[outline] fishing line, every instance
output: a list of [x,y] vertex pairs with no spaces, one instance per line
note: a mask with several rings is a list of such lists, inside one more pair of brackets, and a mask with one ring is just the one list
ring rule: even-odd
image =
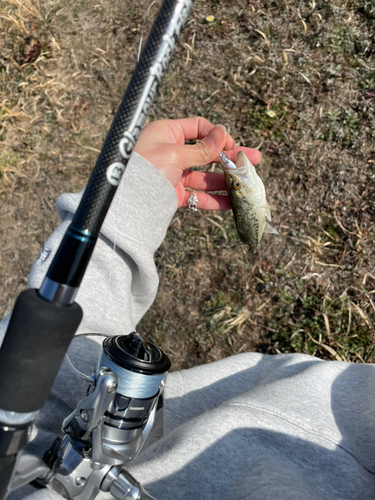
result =
[[[153,0],[147,9],[143,19],[139,44],[138,50],[137,61],[139,61],[142,48],[144,33],[146,27],[146,23],[151,9],[153,5],[157,3],[156,0]],[[107,281],[107,289],[106,304],[108,304],[108,300],[111,288],[112,272],[112,266],[111,266]],[[118,227],[116,224],[115,228],[113,241],[112,248],[113,252],[116,253],[118,234]],[[119,206],[122,207],[123,192],[120,188],[120,193]],[[106,322],[110,308],[107,306],[104,319]]]
[[83,333],[75,335],[74,339],[78,337],[93,336],[98,336],[107,337],[111,336],[109,334],[99,333]]
[[[111,287],[112,274],[113,270],[113,266],[110,266],[107,282],[107,289],[106,298],[104,303],[105,305],[109,304],[109,298]],[[116,253],[117,241],[118,226],[119,225],[115,224],[114,234],[112,248],[114,254]],[[107,324],[108,315],[109,313],[110,307],[105,307],[104,324]],[[120,187],[120,201],[119,205],[121,206],[122,190]]]
[[68,362],[68,367],[78,376],[84,380],[90,383],[90,384],[94,383],[95,379],[95,377],[91,376],[89,376],[78,370],[73,364],[68,355],[69,354],[65,354],[65,358]]
[[[117,392],[127,397],[133,398],[146,399],[155,396],[158,390],[167,370],[157,373],[150,374],[151,366],[146,362],[143,369],[138,367],[122,366],[109,358],[103,349],[98,364],[98,371],[103,368],[107,368],[113,372],[118,377],[118,387]],[[85,374],[76,368],[67,353],[65,357],[68,362],[68,366],[74,373],[82,379],[91,384],[95,383],[96,373],[90,376]],[[73,338],[89,336],[100,336],[114,339],[112,335],[97,333],[81,333]],[[130,337],[135,335],[139,338],[139,335],[133,332]],[[121,336],[116,337],[121,339]],[[122,336],[124,339],[126,336]]]
[[166,373],[160,373],[152,375],[131,371],[122,367],[115,363],[107,357],[103,350],[99,363],[99,369],[105,367],[109,368],[112,372],[116,374],[118,378],[118,385],[117,392],[129,398],[146,399],[154,396],[159,390],[160,385]]
[[[66,352],[65,357],[68,362],[68,367],[78,376],[91,384],[95,381],[95,379],[94,375],[91,376],[87,375],[80,371],[75,367],[68,354]],[[109,334],[95,333],[83,333],[75,335],[74,340],[79,337],[94,336],[100,336],[105,337],[105,338],[109,336]]]

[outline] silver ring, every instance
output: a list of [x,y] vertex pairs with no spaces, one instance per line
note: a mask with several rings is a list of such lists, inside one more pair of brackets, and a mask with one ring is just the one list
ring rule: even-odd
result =
[[188,200],[188,206],[187,208],[189,212],[193,212],[197,211],[197,208],[198,200],[195,192],[193,191],[189,197]]

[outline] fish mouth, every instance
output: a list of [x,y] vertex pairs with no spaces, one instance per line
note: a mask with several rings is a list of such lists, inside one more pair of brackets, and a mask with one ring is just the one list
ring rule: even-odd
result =
[[232,171],[237,170],[236,164],[222,151],[219,155],[220,161],[220,167],[225,171]]

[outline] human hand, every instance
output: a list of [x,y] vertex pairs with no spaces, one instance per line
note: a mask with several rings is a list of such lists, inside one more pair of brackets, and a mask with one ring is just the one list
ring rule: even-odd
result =
[[[207,192],[226,190],[223,173],[192,171],[188,168],[207,165],[212,162],[219,162],[219,153],[224,150],[229,158],[234,161],[239,150],[243,150],[254,166],[261,160],[261,153],[253,148],[236,147],[233,138],[228,134],[223,126],[215,126],[201,116],[183,119],[173,120],[161,120],[149,123],[142,131],[134,149],[139,154],[155,166],[171,183],[175,187],[178,201],[178,207],[187,206],[191,191],[186,191],[185,187],[201,192],[196,193],[198,201],[197,208],[205,210],[230,210],[229,198],[225,195],[214,195]],[[189,140],[200,140],[195,144],[189,146],[184,143]]]

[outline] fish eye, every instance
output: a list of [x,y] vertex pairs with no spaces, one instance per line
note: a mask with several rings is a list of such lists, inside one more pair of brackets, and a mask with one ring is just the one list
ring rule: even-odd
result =
[[232,184],[233,189],[236,190],[240,189],[241,185],[241,182],[238,180],[234,180]]

